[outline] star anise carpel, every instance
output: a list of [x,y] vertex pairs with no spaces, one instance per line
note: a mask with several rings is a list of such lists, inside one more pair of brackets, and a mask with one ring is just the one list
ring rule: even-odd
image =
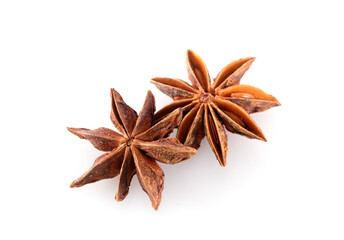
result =
[[68,128],[69,131],[82,139],[89,140],[96,149],[107,152],[96,159],[92,167],[85,173],[71,184],[71,187],[80,187],[86,184],[109,178],[113,178],[119,175],[119,184],[115,199],[120,202],[127,196],[132,178],[136,174],[143,189],[148,195],[151,201],[153,209],[157,210],[160,204],[164,182],[164,174],[156,161],[169,164],[177,163],[186,160],[196,153],[196,149],[182,145],[176,138],[166,138],[180,122],[182,118],[182,110],[178,108],[173,111],[170,115],[154,124],[153,119],[155,108],[155,101],[152,93],[148,91],[143,107],[139,115],[129,106],[124,101],[118,92],[111,88],[111,120],[120,133],[107,128],[100,128],[93,130],[82,128]]
[[181,143],[198,149],[203,138],[207,136],[208,141],[218,160],[221,166],[225,166],[228,148],[227,143],[227,136],[224,127],[230,132],[242,135],[251,138],[266,141],[262,131],[250,116],[249,113],[260,112],[280,104],[276,98],[255,87],[248,85],[240,85],[240,80],[256,58],[249,57],[240,59],[233,62],[224,67],[217,76],[211,84],[211,82],[207,67],[201,57],[192,51],[188,49],[186,59],[188,75],[191,85],[184,81],[179,79],[169,78],[154,78],[150,80],[161,91],[175,100],[157,112],[154,116],[155,121],[165,118],[176,109],[182,108],[183,112],[183,119],[178,129],[177,137]]

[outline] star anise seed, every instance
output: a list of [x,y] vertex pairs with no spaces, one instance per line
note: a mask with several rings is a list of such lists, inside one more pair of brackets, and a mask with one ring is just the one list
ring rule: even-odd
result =
[[143,189],[148,195],[155,210],[159,208],[164,182],[164,173],[155,160],[163,163],[172,164],[186,160],[196,153],[196,149],[182,145],[176,138],[166,138],[181,121],[182,117],[182,111],[178,108],[167,117],[158,122],[153,125],[153,117],[155,109],[155,102],[153,94],[149,91],[142,109],[139,115],[130,107],[126,104],[118,92],[111,88],[111,120],[121,134],[106,128],[100,128],[93,130],[82,128],[68,128],[69,131],[81,138],[89,140],[98,150],[109,152],[102,155],[96,159],[92,167],[85,173],[71,184],[71,187],[80,187],[86,184],[108,178],[112,178],[119,175],[119,184],[115,200],[122,201],[127,195],[132,177],[136,174]]
[[260,112],[280,104],[276,98],[255,87],[247,85],[239,85],[242,77],[249,68],[255,59],[251,57],[239,59],[229,64],[223,68],[211,84],[210,77],[206,65],[199,55],[188,49],[186,59],[188,74],[191,85],[184,81],[179,79],[167,78],[154,78],[150,80],[161,91],[175,100],[157,112],[154,116],[155,121],[162,119],[178,108],[182,108],[183,112],[183,119],[178,129],[177,136],[181,143],[198,149],[203,138],[207,136],[208,141],[218,160],[221,166],[225,166],[228,148],[227,143],[227,135],[224,129],[223,125],[231,132],[248,137],[266,141],[262,131],[249,115],[249,113]]

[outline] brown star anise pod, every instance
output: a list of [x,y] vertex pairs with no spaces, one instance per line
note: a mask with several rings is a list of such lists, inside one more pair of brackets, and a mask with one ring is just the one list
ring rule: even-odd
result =
[[134,174],[137,174],[140,183],[143,189],[148,195],[151,201],[153,207],[156,211],[160,204],[164,181],[164,173],[155,160],[163,163],[172,164],[180,162],[189,158],[196,153],[196,149],[182,145],[176,138],[166,138],[180,122],[182,118],[182,113],[181,109],[176,109],[167,117],[153,125],[153,117],[155,109],[155,101],[152,93],[148,91],[143,107],[139,115],[130,107],[125,103],[119,93],[111,88],[111,100],[112,104],[111,115],[111,120],[115,126],[123,135],[106,128],[100,128],[92,130],[81,128],[68,128],[69,131],[82,139],[87,139],[99,150],[109,152],[102,155],[96,159],[92,167],[85,173],[71,184],[71,187],[80,187],[86,184],[108,178],[112,178],[119,175],[119,184],[115,200],[122,201],[128,193],[131,180]]
[[250,113],[263,111],[272,107],[280,105],[277,99],[257,88],[247,85],[239,85],[242,77],[249,68],[255,59],[250,57],[237,60],[229,64],[223,68],[211,84],[210,77],[206,66],[201,57],[189,49],[187,52],[187,65],[188,75],[192,85],[180,79],[164,78],[154,78],[150,81],[161,91],[174,99],[174,102],[166,106],[156,113],[154,117],[157,121],[165,117],[177,108],[183,108],[183,119],[178,129],[177,136],[180,142],[197,149],[205,135],[221,166],[225,166],[228,148],[227,143],[227,135],[224,129],[223,124],[230,132],[243,135],[249,138],[253,138],[266,141],[262,131],[249,115]]

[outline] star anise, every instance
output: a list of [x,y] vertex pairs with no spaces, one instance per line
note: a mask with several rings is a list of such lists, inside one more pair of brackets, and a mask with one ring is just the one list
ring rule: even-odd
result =
[[176,109],[167,117],[153,125],[153,117],[155,109],[155,101],[152,93],[148,91],[143,107],[139,115],[130,107],[125,103],[119,93],[111,88],[111,101],[112,105],[111,114],[111,120],[116,127],[123,135],[106,128],[100,128],[92,130],[81,128],[68,128],[69,131],[82,139],[87,139],[99,150],[109,152],[102,155],[96,159],[92,167],[85,173],[71,184],[71,187],[80,187],[86,184],[108,178],[112,178],[119,175],[119,184],[115,200],[122,201],[127,195],[129,190],[129,186],[133,176],[137,174],[141,186],[148,195],[151,201],[153,207],[156,211],[160,204],[164,181],[164,173],[155,160],[163,163],[172,164],[180,162],[189,158],[196,153],[196,149],[182,145],[176,138],[166,138],[180,122],[182,118],[182,113],[181,109]]
[[201,142],[205,135],[221,166],[225,166],[228,148],[227,143],[227,135],[224,129],[223,124],[230,132],[243,135],[247,137],[266,141],[262,131],[249,115],[250,113],[263,111],[280,104],[276,98],[255,87],[247,85],[239,85],[241,79],[245,72],[249,69],[255,58],[250,57],[237,60],[229,64],[223,68],[211,84],[210,77],[206,66],[201,57],[189,49],[187,52],[187,67],[189,80],[191,81],[192,85],[180,79],[164,78],[154,78],[150,81],[161,91],[174,99],[174,102],[166,106],[156,113],[154,117],[157,121],[167,116],[174,110],[178,108],[183,108],[183,119],[180,125],[177,133],[177,137],[181,143],[195,148],[199,148]]

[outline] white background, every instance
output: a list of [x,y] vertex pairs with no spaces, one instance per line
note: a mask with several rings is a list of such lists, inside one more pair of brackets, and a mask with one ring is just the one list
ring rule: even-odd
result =
[[[0,36],[1,170],[0,239],[126,239],[130,237],[141,239],[193,239],[201,237],[225,239],[344,239],[344,196],[343,117],[339,115],[343,109],[344,49],[342,1],[194,1],[0,1]],[[152,209],[149,199],[134,176],[129,194],[121,204],[114,200],[119,178],[106,180],[71,190],[69,184],[87,170],[101,153],[86,141],[81,140],[66,131],[67,126],[92,128],[105,127],[114,129],[109,119],[110,105],[109,88],[113,87],[121,93],[126,102],[139,112],[147,92],[150,88],[155,95],[158,109],[171,102],[170,98],[158,91],[149,81],[152,76],[186,78],[185,53],[189,48],[201,55],[207,64],[212,78],[229,62],[242,57],[255,56],[256,60],[241,82],[258,87],[278,98],[283,106],[252,115],[267,137],[267,143],[229,134],[228,167],[220,167],[205,139],[197,155],[188,161],[174,166],[160,165],[166,174],[162,203],[158,211]]]

